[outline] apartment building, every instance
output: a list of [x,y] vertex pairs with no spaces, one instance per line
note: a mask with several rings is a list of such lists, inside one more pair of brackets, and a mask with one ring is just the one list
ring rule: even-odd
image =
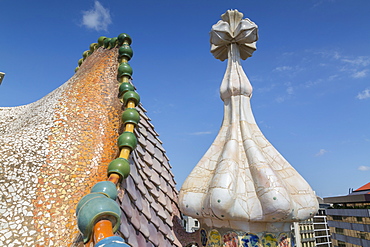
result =
[[365,185],[345,196],[340,196],[324,198],[324,201],[333,205],[326,210],[328,222],[332,238],[332,243],[334,247],[370,247],[370,183]]

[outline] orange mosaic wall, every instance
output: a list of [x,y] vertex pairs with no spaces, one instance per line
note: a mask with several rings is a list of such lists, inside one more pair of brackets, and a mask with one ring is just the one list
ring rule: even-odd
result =
[[[9,198],[9,204],[0,205],[0,212],[14,211],[0,217],[0,246],[77,246],[80,241],[79,234],[76,224],[75,209],[79,200],[90,191],[91,187],[97,182],[106,180],[108,163],[118,155],[117,140],[120,127],[121,105],[118,98],[117,66],[118,48],[108,49],[100,48],[85,60],[83,64],[74,76],[63,85],[39,101],[26,106],[10,108],[0,108],[4,121],[14,122],[14,118],[19,118],[20,125],[4,131],[0,137],[0,143],[8,143],[0,148],[0,161],[5,164],[1,172],[5,174],[0,179],[0,184],[7,188],[0,195],[4,198]],[[23,134],[20,138],[29,140],[29,145],[12,139],[14,131]],[[33,175],[27,179],[21,177],[24,170]],[[30,185],[21,188],[22,179]],[[24,204],[24,209],[19,210],[16,203]],[[14,178],[13,174],[18,174],[19,178]],[[33,111],[39,114],[32,115]],[[11,186],[12,190],[6,190]]]
[[[54,242],[57,246],[71,246],[70,242],[80,233],[76,227],[75,208],[80,198],[87,194],[93,185],[97,182],[106,180],[107,165],[116,156],[118,151],[116,141],[118,137],[118,131],[120,124],[120,104],[117,98],[118,90],[116,79],[117,73],[117,49],[105,50],[100,49],[87,59],[72,80],[60,99],[57,107],[59,111],[55,113],[54,121],[55,125],[52,129],[53,135],[49,137],[50,146],[46,165],[41,169],[42,181],[38,186],[35,212],[36,218],[36,229],[40,232],[39,239],[43,238],[45,244]],[[55,236],[50,236],[50,229],[55,232]],[[50,217],[45,217],[45,213],[50,213]],[[45,224],[38,224],[41,220]]]

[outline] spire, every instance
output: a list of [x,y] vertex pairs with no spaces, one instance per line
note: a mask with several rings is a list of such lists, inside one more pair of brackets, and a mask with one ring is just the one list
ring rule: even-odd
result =
[[291,222],[303,220],[312,217],[318,209],[318,204],[314,193],[308,184],[298,173],[268,141],[257,126],[251,109],[250,100],[252,93],[252,87],[241,65],[240,60],[250,57],[256,49],[256,42],[258,38],[257,25],[248,19],[242,19],[244,15],[236,10],[228,10],[212,28],[210,33],[211,51],[216,59],[224,60],[228,59],[226,71],[220,89],[221,98],[224,102],[224,116],[222,125],[216,139],[185,181],[179,195],[179,206],[184,214],[199,219],[203,226],[212,229],[225,229],[257,233],[270,232],[275,233],[289,231]]

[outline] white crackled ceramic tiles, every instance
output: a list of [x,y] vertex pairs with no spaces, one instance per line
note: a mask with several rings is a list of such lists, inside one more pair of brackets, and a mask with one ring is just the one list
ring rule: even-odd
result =
[[216,58],[222,61],[228,59],[227,69],[219,92],[224,103],[224,119],[220,130],[215,140],[209,149],[190,174],[182,186],[179,197],[179,204],[183,213],[198,219],[204,224],[211,228],[229,228],[237,230],[257,232],[271,231],[276,232],[289,230],[290,222],[303,220],[312,217],[318,209],[318,203],[314,193],[309,185],[298,173],[269,142],[264,136],[256,124],[250,105],[250,98],[252,94],[252,87],[240,63],[240,58],[245,59],[251,56],[256,49],[257,33],[257,25],[248,19],[242,19],[244,15],[236,10],[230,10],[222,15],[222,19],[212,27],[210,40],[211,44],[211,51]]

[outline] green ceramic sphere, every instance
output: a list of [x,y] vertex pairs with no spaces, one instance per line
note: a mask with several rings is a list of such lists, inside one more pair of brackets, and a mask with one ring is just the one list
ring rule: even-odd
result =
[[119,56],[122,57],[126,57],[127,61],[128,61],[132,58],[133,54],[133,51],[129,45],[125,44],[123,44],[119,49]]
[[113,173],[116,173],[120,175],[121,179],[123,178],[127,178],[129,176],[130,172],[130,167],[129,163],[126,159],[122,158],[118,158],[114,160],[110,162],[110,163],[108,166],[108,172],[107,170],[108,176]]
[[120,77],[125,76],[125,75],[130,77],[130,79],[133,73],[133,71],[131,67],[128,63],[121,63],[118,69],[118,77]]
[[92,193],[99,193],[103,194],[113,200],[115,200],[116,199],[118,194],[117,191],[116,185],[113,182],[109,181],[102,181],[97,183],[92,187],[91,192]]
[[90,48],[89,46],[91,53],[95,51],[97,49],[98,45],[97,43],[94,43],[90,44]]
[[128,91],[133,91],[135,90],[133,85],[132,85],[129,83],[125,82],[121,84],[119,88],[119,97],[120,97],[125,93]]
[[131,151],[135,149],[137,145],[137,139],[134,133],[126,131],[121,134],[118,139],[118,146],[120,149],[124,147],[128,147],[132,150]]
[[104,46],[105,48],[109,48],[110,43],[111,39],[112,38],[106,38],[104,41]]
[[107,197],[103,194],[99,193],[92,193],[88,194],[81,198],[77,205],[76,210],[76,216],[78,215],[81,208],[85,203],[93,198],[98,197]]
[[113,232],[117,231],[119,227],[120,223],[121,210],[117,203],[113,200],[101,194],[103,197],[94,197],[88,200],[83,204],[79,210],[77,217],[77,221],[78,227],[83,236],[84,243],[86,243],[90,240],[93,229],[95,225],[98,221],[103,219],[110,220],[112,224],[113,228]]
[[78,60],[78,65],[81,66],[84,60],[82,59],[84,58],[82,58]]
[[131,37],[127,34],[125,33],[121,33],[123,34],[118,35],[118,42],[120,45],[124,43],[128,43],[126,44],[131,45],[132,41]]
[[99,46],[103,46],[104,44],[104,40],[107,38],[104,36],[102,36],[98,38],[98,44]]
[[76,73],[79,69],[79,67],[76,67],[75,70]]
[[115,37],[111,39],[110,42],[110,47],[112,48],[116,46],[117,42],[117,37]]
[[123,94],[123,100],[125,107],[130,99],[131,100],[134,101],[136,107],[138,105],[140,101],[140,97],[136,92],[132,91],[127,91],[127,92]]
[[87,51],[84,51],[82,55],[85,60],[90,54],[90,51],[89,50],[85,50]]
[[140,116],[138,112],[135,108],[128,108],[123,112],[122,116],[122,120],[124,124],[131,123],[135,125],[136,126],[140,120]]

